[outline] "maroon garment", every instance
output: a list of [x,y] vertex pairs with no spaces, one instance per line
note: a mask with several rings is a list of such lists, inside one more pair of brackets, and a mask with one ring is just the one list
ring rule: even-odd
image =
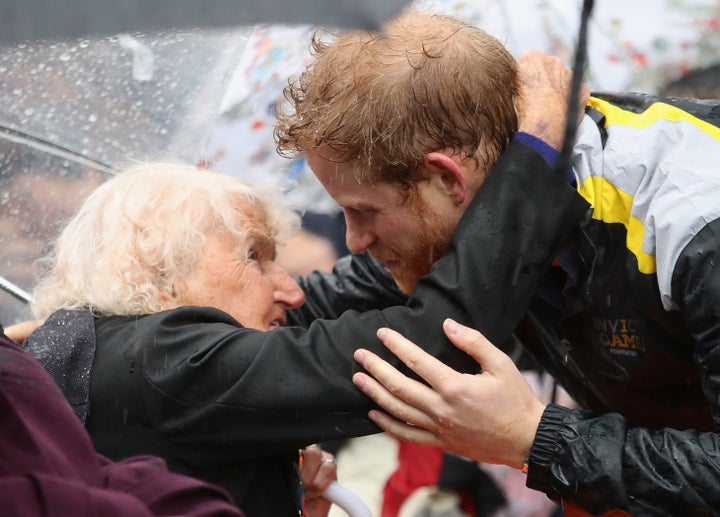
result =
[[193,478],[169,472],[163,460],[153,456],[139,456],[115,463],[96,453],[85,429],[52,379],[34,358],[0,333],[0,513],[6,515],[75,517],[96,516],[110,517],[119,516],[148,517],[152,516],[243,517],[241,513],[222,489]]

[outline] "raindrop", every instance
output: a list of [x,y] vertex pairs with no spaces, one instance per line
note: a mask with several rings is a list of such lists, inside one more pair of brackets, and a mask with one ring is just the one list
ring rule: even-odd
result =
[[18,96],[22,95],[23,92],[22,89],[18,88],[16,88],[12,90],[13,95]]
[[66,52],[59,56],[59,60],[62,61],[69,61],[71,58],[71,56]]
[[28,116],[28,117],[33,115],[34,113],[34,109],[29,107],[24,110],[24,115]]
[[80,48],[84,48],[88,47],[89,43],[90,43],[89,40],[81,40],[78,45]]

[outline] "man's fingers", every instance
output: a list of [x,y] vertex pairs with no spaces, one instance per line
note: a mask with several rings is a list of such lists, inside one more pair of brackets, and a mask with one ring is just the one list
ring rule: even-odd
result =
[[[397,376],[402,377],[404,387],[400,387],[389,380],[381,374],[377,374],[376,365],[380,362],[385,362],[376,357],[377,361],[368,364],[368,372],[378,378],[377,380],[363,373],[356,373],[353,377],[353,382],[362,392],[387,411],[398,419],[412,424],[431,428],[435,422],[420,408],[433,403],[428,401],[437,397],[425,386],[403,376],[396,370]],[[411,382],[415,384],[418,390],[408,389]]]
[[482,368],[483,372],[492,374],[504,368],[510,360],[508,356],[497,348],[478,331],[458,323],[449,318],[444,321],[443,326],[446,335],[455,346],[469,354]]
[[413,426],[395,418],[388,414],[381,411],[374,410],[369,412],[369,418],[388,434],[398,439],[428,446],[439,446],[440,443],[435,434],[425,429],[421,426]]
[[[378,330],[378,336],[386,347],[406,365],[434,388],[451,384],[451,380],[460,374],[432,356],[411,341],[392,329],[383,328]],[[492,373],[505,365],[509,358],[492,344],[478,331],[460,324],[449,318],[443,324],[443,328],[448,338],[460,349],[472,356],[481,367],[483,371]],[[417,383],[410,385],[403,383],[408,380],[390,365],[368,351],[365,360],[372,366],[372,370],[360,359],[356,358],[369,372],[394,394],[416,406],[423,401],[425,410],[431,408],[426,404],[436,402],[426,400],[427,394],[422,399],[417,392],[409,389],[421,386]],[[415,395],[414,399],[409,397]]]
[[421,348],[398,332],[388,328],[380,328],[377,333],[378,337],[388,349],[404,363],[408,367],[432,386],[436,386],[449,376],[456,375],[454,370],[426,352]]

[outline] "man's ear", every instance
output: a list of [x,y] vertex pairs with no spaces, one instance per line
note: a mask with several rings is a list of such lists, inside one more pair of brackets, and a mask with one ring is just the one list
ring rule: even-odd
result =
[[452,157],[440,151],[426,154],[423,161],[423,164],[427,172],[434,176],[440,181],[441,187],[450,197],[455,205],[459,205],[463,204],[466,198],[468,189],[466,172]]

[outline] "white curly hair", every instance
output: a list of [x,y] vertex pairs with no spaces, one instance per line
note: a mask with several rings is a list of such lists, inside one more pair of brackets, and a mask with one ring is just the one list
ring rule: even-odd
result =
[[43,319],[58,309],[89,309],[96,315],[131,315],[155,313],[163,309],[162,298],[173,292],[173,286],[193,270],[197,257],[203,255],[206,235],[224,233],[243,242],[250,217],[264,222],[276,244],[282,244],[300,228],[299,215],[284,202],[280,193],[252,186],[232,176],[183,164],[148,162],[134,165],[114,176],[94,191],[60,234],[52,252],[43,259],[47,273],[35,286],[31,308],[35,317]]

